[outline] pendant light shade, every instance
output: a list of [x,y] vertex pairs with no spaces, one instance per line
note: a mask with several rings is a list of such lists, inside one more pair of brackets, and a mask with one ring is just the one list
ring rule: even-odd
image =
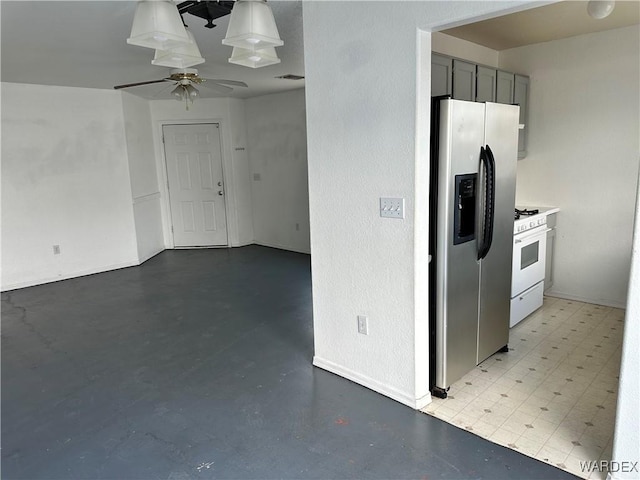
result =
[[184,45],[168,50],[156,50],[154,59],[151,63],[158,66],[163,66],[182,69],[191,67],[206,62],[202,57],[193,35],[189,30],[185,30],[191,42],[190,44]]
[[588,13],[592,18],[597,19],[601,19],[605,18],[611,14],[614,9],[615,5],[615,0],[592,0],[588,2],[587,9]]
[[273,47],[280,46],[284,43],[280,38],[274,18],[271,9],[264,0],[237,0],[232,10],[226,37],[221,41],[225,45],[248,49],[263,49],[266,47]]
[[161,0],[142,0],[137,5],[130,37],[126,43],[161,50],[168,50],[191,43],[184,26],[176,5],[169,1]]
[[280,63],[281,60],[278,57],[274,47],[267,47],[263,49],[256,50],[252,49],[246,49],[235,47],[233,49],[231,58],[229,58],[229,62],[235,64],[253,68],[257,68]]

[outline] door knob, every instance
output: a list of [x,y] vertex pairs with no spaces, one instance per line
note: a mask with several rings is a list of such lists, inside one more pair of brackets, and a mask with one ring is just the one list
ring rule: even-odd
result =
[[222,181],[220,181],[216,184],[219,186],[222,186]]
[[221,189],[219,192],[218,190],[218,195],[222,196],[223,195],[223,191]]

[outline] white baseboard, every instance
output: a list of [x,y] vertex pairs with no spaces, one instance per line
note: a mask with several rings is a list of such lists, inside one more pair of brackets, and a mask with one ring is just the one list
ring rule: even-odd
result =
[[[117,264],[68,273],[64,275],[53,277],[48,277],[42,278],[0,286],[0,291],[7,291],[60,281],[83,276],[96,274],[128,267],[140,265],[157,255],[168,249],[177,249],[212,248],[230,248],[225,244],[224,246],[208,247],[164,247],[145,256],[138,259],[138,261],[134,261]],[[298,253],[309,254],[309,251],[301,251],[287,247],[277,245],[273,245],[265,243],[251,242],[240,245],[234,245],[233,248],[252,245],[258,245],[290,251]]]
[[86,270],[78,271],[55,277],[50,277],[5,285],[0,288],[0,291],[7,291],[55,282],[105,272],[139,265],[138,261],[131,261],[118,264],[114,264],[110,265]]
[[419,410],[427,405],[431,402],[431,395],[429,394],[417,399],[412,396],[393,387],[381,383],[371,378],[361,374],[327,360],[314,356],[313,365],[345,378],[399,402],[413,409]]
[[415,409],[417,410],[421,410],[431,403],[432,402],[432,398],[430,393],[427,393],[427,394],[420,398],[416,399],[415,404],[416,404]]
[[255,243],[252,239],[251,241],[240,242],[232,243],[232,245],[230,245],[234,248],[239,247],[244,247],[252,245],[256,244]]
[[605,299],[595,299],[567,293],[557,291],[552,288],[549,290],[544,292],[545,297],[546,296],[568,300],[578,301],[586,303],[611,307],[623,309],[626,309],[626,303],[618,301]]
[[288,246],[281,245],[272,243],[259,241],[255,241],[254,244],[257,245],[262,246],[279,249],[293,252],[298,253],[310,255],[310,251],[307,249],[308,250],[299,249]]
[[145,256],[146,257],[141,257],[139,260],[139,264],[141,264],[145,262],[159,254],[166,250],[166,248],[162,247],[162,248]]

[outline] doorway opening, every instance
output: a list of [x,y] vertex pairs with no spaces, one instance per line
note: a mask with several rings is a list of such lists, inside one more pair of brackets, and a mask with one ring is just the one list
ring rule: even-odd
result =
[[[602,168],[584,164],[583,150],[598,151],[612,142],[605,138],[622,119],[617,118],[627,110],[621,106],[590,109],[605,102],[605,96],[591,90],[601,70],[592,68],[599,63],[588,55],[598,53],[581,47],[588,42],[603,46],[607,60],[618,64],[632,61],[637,70],[637,56],[629,58],[635,47],[614,40],[630,37],[633,31],[620,24],[611,31],[572,33],[569,39],[550,39],[534,41],[531,45],[506,47],[506,55],[500,48],[483,45],[477,36],[473,41],[453,34],[446,25],[432,36],[433,53],[458,59],[460,68],[457,84],[474,98],[492,92],[502,70],[531,76],[529,110],[535,114],[524,123],[529,141],[522,161],[518,163],[518,199],[528,202],[521,205],[559,206],[555,259],[572,257],[575,268],[569,268],[566,260],[560,269],[556,268],[553,289],[547,292],[543,307],[512,329],[509,346],[515,350],[493,356],[451,387],[448,399],[435,401],[424,411],[488,439],[586,478],[600,473],[580,469],[579,461],[611,460],[618,389],[628,260],[624,257],[630,253],[638,153],[627,155],[634,142],[620,135],[617,145],[626,145],[615,181],[603,180]],[[598,209],[605,223],[612,218],[626,231],[607,244],[607,251],[600,251],[597,241],[575,240],[588,227],[586,217],[590,205],[602,206],[597,196],[605,190],[582,191],[573,181],[564,181],[562,170],[571,171],[572,161],[580,162],[580,175],[592,176],[617,199],[612,216]],[[575,118],[593,118],[596,126],[606,110],[611,110],[617,120],[592,131],[580,130],[583,143],[564,149],[565,132]],[[604,294],[581,295],[564,290],[571,274],[579,285],[584,278],[601,282]],[[562,77],[569,71],[574,76],[573,91],[560,93],[556,87],[565,84]],[[611,79],[606,89],[633,92],[625,82]],[[586,2],[558,2],[549,7],[586,9]],[[441,88],[447,88],[449,62],[439,67]],[[475,83],[464,68],[470,63],[477,66]],[[616,57],[605,52],[607,43],[615,43]],[[595,99],[594,104],[585,109],[581,98]],[[619,296],[608,295],[612,284],[618,285]],[[447,49],[443,49],[442,34],[451,38]],[[590,72],[588,81],[578,79],[582,70]],[[596,269],[594,275],[583,273],[584,268]],[[636,108],[633,117],[628,121],[637,126]],[[606,232],[611,227],[599,225],[599,232]],[[621,265],[609,280],[614,265]],[[579,50],[581,55],[571,55],[573,49]],[[469,28],[478,32],[482,25]]]

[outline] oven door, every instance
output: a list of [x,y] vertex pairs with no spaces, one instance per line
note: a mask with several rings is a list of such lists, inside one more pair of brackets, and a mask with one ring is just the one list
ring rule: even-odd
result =
[[512,287],[511,296],[513,297],[531,287],[544,279],[545,275],[546,243],[546,235],[549,229],[544,225],[542,226],[514,236],[514,241],[512,271]]

